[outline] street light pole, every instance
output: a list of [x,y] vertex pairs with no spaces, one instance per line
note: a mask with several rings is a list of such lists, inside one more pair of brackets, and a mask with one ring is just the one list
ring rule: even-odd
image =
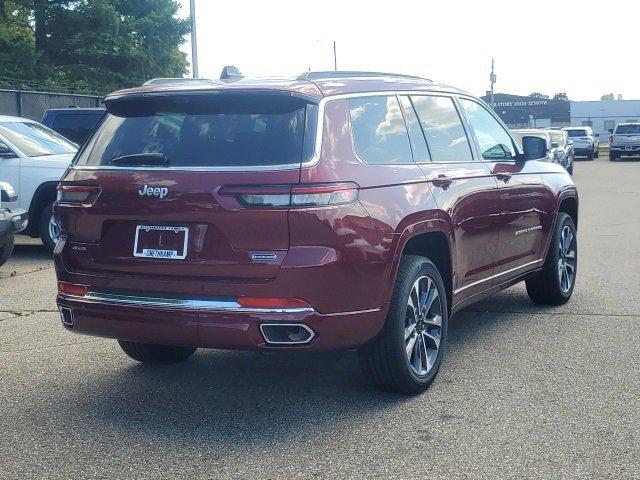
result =
[[334,39],[333,44],[334,64],[334,70],[337,71],[337,63],[336,46],[336,42]]
[[193,78],[199,78],[198,67],[197,42],[196,25],[195,0],[190,0],[190,9],[191,31],[191,39],[192,61],[192,74]]
[[490,94],[491,108],[495,110],[494,88],[494,85],[496,81],[496,76],[494,72],[494,60],[492,57],[491,66],[490,80],[491,84]]

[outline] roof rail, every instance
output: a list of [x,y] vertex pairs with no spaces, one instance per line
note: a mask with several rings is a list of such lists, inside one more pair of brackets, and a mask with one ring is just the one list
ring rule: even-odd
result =
[[383,72],[363,71],[338,71],[312,71],[306,72],[299,76],[298,79],[303,80],[311,80],[339,78],[368,77],[391,77],[407,79],[422,80],[430,82],[432,81],[431,79],[410,75]]
[[200,78],[183,77],[185,78],[154,78],[147,81],[143,83],[143,86],[150,85],[166,85],[175,83],[200,82],[205,82],[211,80]]

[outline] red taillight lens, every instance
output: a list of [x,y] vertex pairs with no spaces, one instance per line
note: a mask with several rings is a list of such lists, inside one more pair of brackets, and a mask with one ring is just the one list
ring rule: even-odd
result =
[[68,185],[60,184],[57,188],[57,204],[66,205],[89,206],[93,204],[97,198],[100,192],[100,187],[96,185]]
[[305,301],[294,298],[277,298],[245,297],[238,297],[237,302],[241,307],[256,308],[310,308],[310,305]]
[[88,286],[78,284],[74,284],[60,281],[58,284],[58,289],[59,293],[62,293],[70,295],[79,296],[84,296],[88,290]]
[[353,203],[358,199],[358,185],[354,183],[334,183],[330,184],[310,184],[292,185],[256,186],[229,186],[223,187],[218,191],[219,195],[234,197],[242,206],[249,207],[278,208],[297,208],[342,205]]

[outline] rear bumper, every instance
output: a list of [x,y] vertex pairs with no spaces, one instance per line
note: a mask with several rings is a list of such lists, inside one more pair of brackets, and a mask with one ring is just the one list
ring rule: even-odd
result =
[[577,156],[585,156],[589,154],[591,152],[593,152],[593,146],[581,146],[579,147],[574,147],[574,155]]
[[[340,349],[358,346],[373,338],[380,330],[384,322],[384,309],[326,314],[319,313],[310,308],[272,309],[243,308],[228,297],[209,299],[160,298],[94,293],[90,293],[85,296],[59,294],[57,298],[58,307],[71,310],[72,326],[68,321],[62,323],[66,328],[76,333],[140,342],[238,350],[293,348],[297,349],[320,350]],[[260,327],[265,324],[303,325],[314,333],[308,343],[300,344],[267,343]]]

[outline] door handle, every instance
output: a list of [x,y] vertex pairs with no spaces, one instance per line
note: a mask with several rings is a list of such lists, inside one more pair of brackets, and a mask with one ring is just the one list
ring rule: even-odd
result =
[[438,176],[432,177],[428,179],[434,185],[441,188],[446,189],[450,186],[453,181],[453,178],[443,174],[439,174]]
[[496,174],[496,178],[505,182],[506,184],[512,177],[512,173],[506,172],[501,172]]

